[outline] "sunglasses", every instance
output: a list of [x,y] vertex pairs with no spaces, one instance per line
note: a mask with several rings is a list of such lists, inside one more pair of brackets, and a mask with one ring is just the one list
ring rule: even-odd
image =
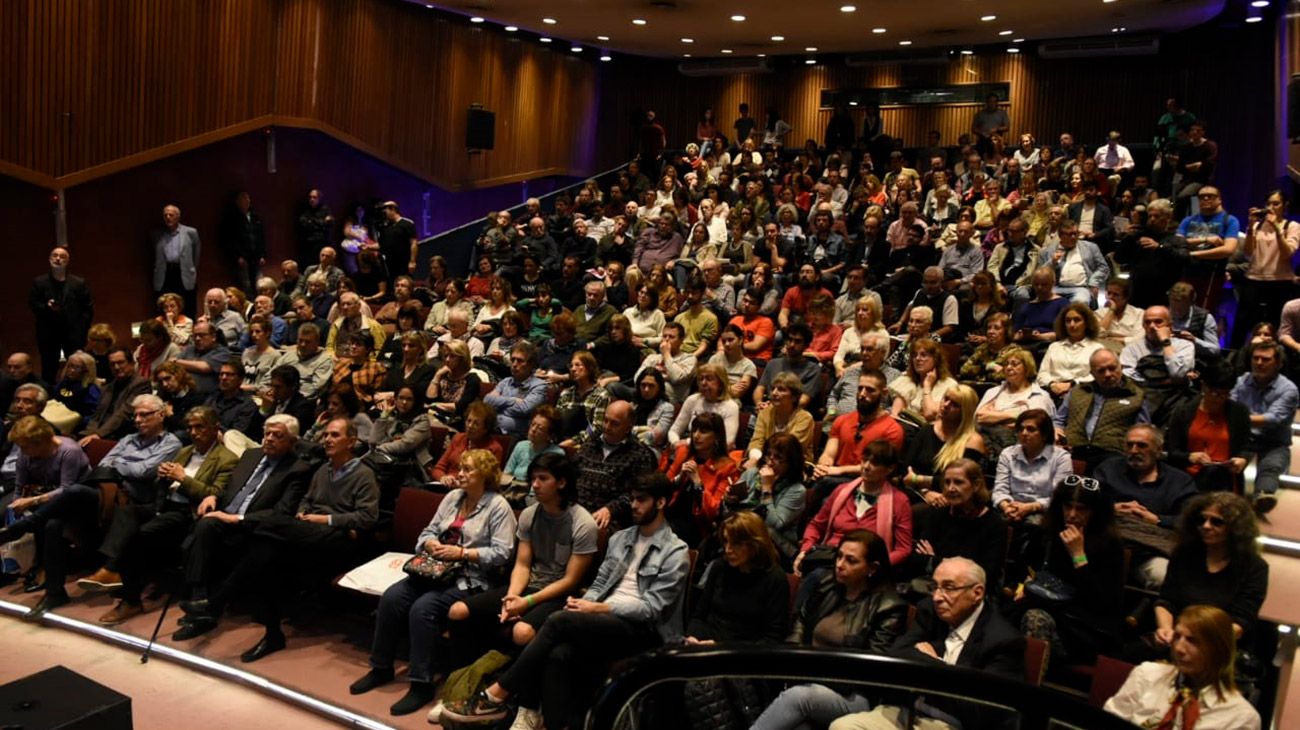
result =
[[1096,479],[1074,475],[1070,475],[1065,477],[1061,482],[1068,487],[1080,487],[1087,491],[1094,492],[1100,490],[1100,482]]
[[1201,520],[1202,524],[1208,523],[1210,525],[1214,527],[1223,527],[1226,523],[1225,519],[1221,517],[1212,515],[1201,515]]

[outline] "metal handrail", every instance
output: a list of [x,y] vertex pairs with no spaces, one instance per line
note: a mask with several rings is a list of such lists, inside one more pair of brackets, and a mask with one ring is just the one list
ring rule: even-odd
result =
[[[448,261],[448,269],[453,275],[462,276],[467,275],[473,264],[471,260],[477,239],[484,222],[482,217],[418,241],[419,248],[415,278],[419,280],[427,279],[429,260],[435,255],[442,255]],[[605,190],[609,187],[606,182],[628,166],[629,161],[590,177],[585,177],[578,182],[537,197],[544,204],[560,195],[577,191],[591,179],[597,180]],[[514,217],[525,210],[525,202],[507,209]]]
[[1019,730],[1047,730],[1051,728],[1087,728],[1091,730],[1132,730],[1133,725],[1077,697],[1044,687],[1035,687],[1005,677],[939,663],[922,663],[846,650],[797,648],[752,644],[720,646],[674,647],[649,652],[623,663],[603,689],[587,717],[586,730],[605,730],[629,726],[619,721],[624,709],[648,688],[671,682],[718,677],[735,677],[829,683],[873,685],[894,693],[901,689],[919,695],[951,697],[987,707],[1003,707],[1018,714]]

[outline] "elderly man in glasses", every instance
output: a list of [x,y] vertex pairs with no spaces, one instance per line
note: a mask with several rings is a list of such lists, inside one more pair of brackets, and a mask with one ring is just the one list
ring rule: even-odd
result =
[[[919,604],[915,622],[891,647],[890,654],[915,661],[929,661],[984,671],[1012,678],[1023,678],[1024,637],[986,601],[985,572],[976,562],[958,557],[944,560],[934,571],[935,588],[931,596]],[[971,727],[984,724],[976,715],[982,711],[975,704],[946,701],[939,698],[921,698],[911,707],[880,705],[870,711],[846,715],[831,723],[830,730],[878,730],[910,728]]]
[[1198,493],[1193,478],[1185,472],[1164,462],[1164,437],[1160,430],[1150,424],[1138,424],[1128,429],[1124,443],[1125,455],[1111,458],[1097,467],[1093,475],[1113,497],[1119,530],[1133,548],[1134,578],[1149,589],[1157,589],[1163,584],[1168,563],[1165,553],[1174,540],[1174,528],[1186,500]]

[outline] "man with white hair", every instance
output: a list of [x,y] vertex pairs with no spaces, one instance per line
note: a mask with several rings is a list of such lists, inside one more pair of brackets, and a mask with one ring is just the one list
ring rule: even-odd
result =
[[[935,586],[930,597],[920,603],[912,627],[896,641],[890,651],[893,656],[920,662],[936,662],[983,671],[1017,679],[1023,677],[1024,637],[986,601],[986,572],[975,562],[962,556],[941,561],[933,576]],[[830,723],[830,730],[892,730],[911,727],[932,729],[981,726],[981,714],[987,712],[974,703],[935,698],[921,698],[910,708],[882,704],[867,712],[849,714]]]
[[199,317],[197,321],[210,323],[221,332],[224,342],[227,346],[234,347],[239,341],[246,327],[246,323],[241,313],[229,309],[229,298],[225,291],[217,286],[208,290],[205,295],[203,315]]
[[[99,517],[100,493],[96,485],[78,484],[68,488],[51,491],[37,497],[19,520],[0,531],[0,543],[10,541],[30,531],[43,540],[46,595],[25,617],[34,621],[50,610],[66,604],[69,600],[64,584],[71,553],[70,545],[63,535],[68,527],[91,527]],[[178,438],[165,430],[164,402],[153,394],[141,394],[131,401],[136,431],[123,437],[100,462],[96,470],[98,481],[119,483],[119,494],[125,494],[132,505],[153,505],[157,496],[158,467],[181,449]]]
[[359,332],[368,332],[374,344],[372,352],[380,352],[388,335],[382,325],[363,313],[359,295],[354,292],[344,292],[338,299],[339,318],[331,325],[325,347],[339,357],[345,354],[341,351],[341,347],[348,339],[340,336],[344,334],[355,334]]
[[562,260],[559,247],[554,239],[547,231],[545,221],[539,214],[528,220],[527,229],[527,234],[520,243],[520,251],[532,254],[541,265],[544,271],[548,273],[559,272]]
[[185,303],[186,314],[193,316],[196,312],[197,266],[200,260],[201,242],[197,229],[181,224],[181,209],[174,205],[166,205],[163,210],[163,228],[154,233],[152,239],[155,253],[152,283],[156,297],[166,292],[180,295]]
[[[271,327],[270,343],[272,347],[279,348],[285,344],[288,330],[288,325],[284,319],[276,315],[274,309],[275,305],[272,297],[265,295],[259,295],[253,299],[254,311],[252,315],[264,317]],[[242,350],[251,346],[251,334],[246,327],[238,343],[238,348]]]
[[337,254],[336,250],[330,246],[324,246],[319,251],[317,264],[309,266],[302,276],[303,281],[309,281],[314,274],[320,274],[326,278],[326,290],[332,294],[337,292],[339,283],[345,274],[336,264]]

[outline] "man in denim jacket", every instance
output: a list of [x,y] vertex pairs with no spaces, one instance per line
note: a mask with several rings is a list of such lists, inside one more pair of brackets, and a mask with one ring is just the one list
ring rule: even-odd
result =
[[662,511],[673,488],[664,473],[655,472],[638,477],[631,491],[633,526],[613,535],[595,581],[582,598],[569,598],[565,610],[552,615],[507,671],[496,682],[466,702],[448,703],[441,716],[462,723],[491,725],[510,714],[506,705],[513,696],[520,707],[515,727],[541,728],[543,716],[547,727],[580,726],[572,719],[586,710],[583,699],[590,696],[612,662],[664,643],[676,642],[682,639],[682,601],[689,568],[688,547],[667,525]]

